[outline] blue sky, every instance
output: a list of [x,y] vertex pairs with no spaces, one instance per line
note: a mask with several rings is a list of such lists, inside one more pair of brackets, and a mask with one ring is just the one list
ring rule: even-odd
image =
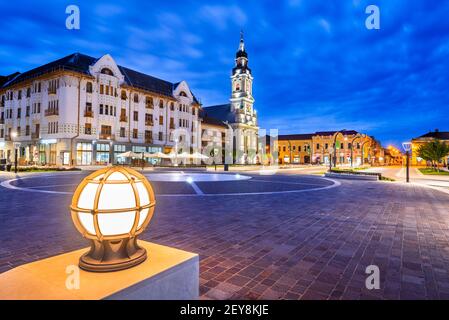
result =
[[[1,2],[0,37],[0,74],[4,75],[17,71],[23,71],[75,52],[80,52],[97,57],[107,53],[111,54],[119,64],[171,81],[186,80],[205,106],[228,102],[230,91],[230,71],[234,63],[234,55],[238,45],[240,29],[244,29],[249,61],[255,79],[253,92],[262,128],[278,128],[281,133],[302,133],[320,130],[353,129],[369,133],[382,141],[384,145],[401,142],[434,129],[449,130],[449,34],[449,1],[403,0],[356,0],[322,1],[302,0],[276,1],[131,1],[18,1]],[[81,12],[81,30],[67,30],[65,26],[65,7],[70,4],[77,4]],[[380,7],[380,30],[368,30],[365,26],[365,9],[370,3]]]

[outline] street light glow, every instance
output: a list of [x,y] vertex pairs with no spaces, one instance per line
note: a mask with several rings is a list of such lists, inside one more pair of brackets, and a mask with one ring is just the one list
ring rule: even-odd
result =
[[144,231],[152,217],[155,205],[155,198],[151,185],[145,177],[133,169],[122,167],[113,167],[98,170],[85,178],[78,186],[72,199],[71,210],[72,219],[78,231],[86,238],[92,241],[91,249],[80,258],[79,265],[83,270],[98,272],[114,271],[129,268],[143,262],[146,258],[146,251],[137,245],[137,236]]

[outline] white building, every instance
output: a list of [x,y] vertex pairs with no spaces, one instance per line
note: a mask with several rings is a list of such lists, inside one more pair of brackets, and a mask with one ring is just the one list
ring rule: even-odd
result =
[[76,53],[26,72],[4,77],[0,92],[1,99],[0,116],[0,158],[13,159],[14,142],[18,148],[20,163],[54,164],[59,165],[82,165],[116,163],[124,160],[114,155],[130,150],[137,152],[147,151],[152,152],[159,151],[168,152],[173,147],[175,139],[173,132],[175,128],[183,128],[187,134],[179,140],[186,139],[189,147],[196,148],[200,145],[200,131],[198,118],[200,105],[185,81],[175,84],[117,65],[111,55],[105,55],[99,59]]
[[[73,54],[23,73],[17,73],[0,78],[0,159],[14,160],[14,148],[18,148],[19,164],[82,165],[118,163],[125,161],[118,154],[128,151],[141,152],[169,152],[180,145],[188,152],[202,151],[210,140],[207,135],[214,135],[214,144],[223,146],[226,139],[233,143],[234,162],[242,164],[255,162],[250,152],[257,152],[257,117],[253,106],[251,70],[247,66],[247,55],[242,37],[236,57],[236,64],[232,72],[232,94],[230,104],[210,107],[203,109],[186,82],[172,83],[118,65],[108,53],[98,59],[78,53]],[[227,127],[235,132],[233,140],[225,132]],[[204,139],[203,144],[201,138],[203,133]]]
[[235,66],[232,70],[231,81],[231,94],[230,103],[206,107],[202,111],[202,117],[207,117],[219,120],[233,130],[233,139],[232,144],[234,163],[241,164],[252,164],[259,161],[258,156],[259,149],[258,134],[257,114],[254,108],[254,99],[252,95],[252,91],[253,79],[251,70],[248,66],[248,57],[244,43],[243,34],[241,34],[240,43],[235,60]]

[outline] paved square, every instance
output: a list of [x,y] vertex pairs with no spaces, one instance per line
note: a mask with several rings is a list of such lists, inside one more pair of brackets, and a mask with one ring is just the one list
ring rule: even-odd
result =
[[[236,182],[197,182],[198,187],[205,192],[206,196],[197,195],[186,182],[154,182],[156,192],[166,196],[157,196],[157,205],[154,217],[148,229],[140,238],[200,254],[200,292],[203,299],[449,299],[449,195],[428,188],[385,182],[370,182],[341,180],[341,186],[305,192],[287,192],[304,189],[308,185],[330,186],[332,182],[314,177],[279,174],[272,176],[254,176],[251,180]],[[0,187],[0,272],[34,260],[87,246],[72,224],[68,208],[71,198],[70,194],[55,194],[13,190]],[[53,187],[46,190],[57,190],[70,193],[86,173],[46,179]],[[379,291],[365,289],[366,267],[373,264],[379,266],[381,282]],[[41,188],[24,179],[14,183],[18,186]],[[259,192],[255,194],[227,195],[237,190]],[[169,192],[186,196],[170,196]]]

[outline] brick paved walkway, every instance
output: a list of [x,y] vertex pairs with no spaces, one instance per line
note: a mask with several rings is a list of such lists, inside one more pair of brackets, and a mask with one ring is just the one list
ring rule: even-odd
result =
[[[449,195],[422,187],[376,182],[342,181],[341,187],[321,191],[264,195],[208,197],[159,197],[155,216],[143,239],[199,253],[201,261],[200,272],[200,291],[203,299],[409,299],[414,298],[449,299]],[[70,202],[70,195],[37,194],[0,188],[0,272],[30,261],[87,246],[73,226],[67,209]],[[380,267],[381,289],[368,291],[365,287],[365,268],[372,263]],[[294,176],[263,177],[278,181],[296,181]],[[73,176],[74,184],[81,178]]]

